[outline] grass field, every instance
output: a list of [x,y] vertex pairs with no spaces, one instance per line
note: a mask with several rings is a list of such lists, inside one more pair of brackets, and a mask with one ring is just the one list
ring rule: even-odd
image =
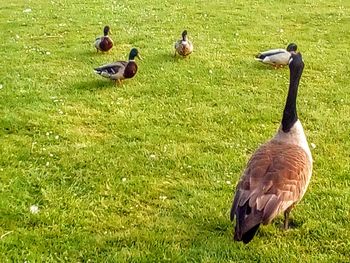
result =
[[[0,83],[0,262],[281,262],[350,262],[350,90],[349,81],[350,1],[242,1],[192,1],[155,0],[113,1],[19,0],[0,2],[1,56]],[[287,68],[276,70],[254,61],[253,55],[261,50],[282,47],[293,41],[298,44],[306,64],[299,91],[298,108],[309,142],[315,144],[313,177],[305,197],[291,214],[297,226],[287,231],[280,230],[281,217],[271,225],[261,228],[253,241],[247,246],[232,241],[233,228],[229,220],[229,213],[235,186],[248,159],[255,149],[274,134],[281,118],[290,74]],[[127,58],[130,47],[137,47],[145,60],[138,62],[139,73],[118,88],[110,81],[94,74],[92,68],[111,61]],[[173,43],[186,28],[196,51],[187,59],[173,59]],[[107,54],[97,54],[92,45],[106,24],[110,25],[116,46]],[[38,205],[39,213],[29,212],[32,205]]]

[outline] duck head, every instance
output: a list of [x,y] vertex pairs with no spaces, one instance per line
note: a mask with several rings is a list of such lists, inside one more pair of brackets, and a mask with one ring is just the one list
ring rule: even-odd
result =
[[141,61],[142,59],[138,51],[138,49],[134,48],[132,48],[129,54],[129,60],[135,60],[135,57],[138,57]]
[[290,43],[287,47],[287,51],[290,52],[296,52],[297,50],[297,45],[294,43]]
[[110,27],[109,26],[105,26],[104,29],[104,36],[107,36],[110,32],[111,34]]

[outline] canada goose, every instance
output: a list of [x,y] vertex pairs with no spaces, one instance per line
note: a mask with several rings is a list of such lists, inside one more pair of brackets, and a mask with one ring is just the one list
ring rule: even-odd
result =
[[265,225],[270,223],[278,214],[284,212],[284,229],[288,229],[288,219],[289,213],[295,204],[301,200],[308,186],[312,172],[312,157],[302,125],[297,116],[296,103],[299,82],[303,71],[304,65],[301,54],[293,52],[289,61],[290,75],[290,81],[287,99],[283,113],[281,124],[277,133],[272,139],[257,149],[250,159],[244,172],[237,186],[230,216],[232,222],[236,216],[234,240],[246,243],[250,242],[256,233],[261,223]]
[[135,57],[142,59],[137,49],[136,48],[132,48],[129,54],[129,60],[127,61],[117,61],[109,64],[103,65],[99,67],[94,69],[95,73],[96,73],[106,78],[111,78],[109,79],[114,80],[120,84],[121,80],[128,79],[133,77],[137,74],[138,67],[135,61]]
[[96,38],[95,43],[95,47],[97,52],[99,51],[106,52],[110,50],[113,46],[113,41],[109,36],[108,34],[110,33],[110,28],[109,26],[105,26],[104,29],[104,36],[103,36]]
[[193,50],[193,44],[188,39],[187,34],[187,30],[184,30],[182,33],[182,39],[179,40],[175,42],[175,52],[174,56],[176,56],[176,52],[177,53],[182,56],[185,57],[191,54]]
[[287,49],[274,49],[262,52],[258,54],[255,58],[262,63],[274,65],[275,67],[288,65],[288,63],[290,58],[291,52],[296,52],[297,48],[297,44],[291,43],[287,46]]

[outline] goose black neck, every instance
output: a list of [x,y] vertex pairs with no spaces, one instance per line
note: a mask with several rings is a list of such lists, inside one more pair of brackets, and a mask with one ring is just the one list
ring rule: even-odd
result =
[[290,130],[298,119],[296,104],[298,89],[299,84],[303,69],[303,65],[299,66],[301,67],[291,67],[290,65],[290,81],[287,99],[286,102],[283,114],[282,123],[282,130],[286,133],[290,131]]

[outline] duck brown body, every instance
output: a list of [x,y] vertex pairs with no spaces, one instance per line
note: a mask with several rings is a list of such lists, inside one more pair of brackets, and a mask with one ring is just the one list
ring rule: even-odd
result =
[[135,61],[135,57],[141,58],[136,48],[132,48],[130,52],[128,61],[118,61],[98,67],[94,69],[96,73],[104,77],[120,82],[121,80],[133,78],[136,74],[138,70],[138,67]]
[[97,42],[96,46],[97,50],[105,52],[109,51],[113,46],[113,42],[109,36],[105,36],[101,37],[98,41],[97,39],[96,44]]
[[135,61],[132,61],[128,62],[128,63],[125,68],[124,73],[123,75],[125,79],[128,79],[134,77],[136,75],[138,68],[137,63],[136,65]]
[[182,39],[176,41],[174,46],[175,48],[175,57],[177,52],[181,56],[185,57],[189,55],[193,52],[193,46],[192,42],[188,40],[187,33],[187,32],[185,29],[182,33]]
[[96,38],[95,43],[95,47],[97,51],[107,52],[108,51],[112,48],[114,44],[113,40],[109,37],[110,30],[109,26],[105,26],[103,32],[104,30],[104,35],[98,38]]
[[95,68],[95,71],[99,74],[105,77],[109,78],[113,80],[118,80],[129,79],[135,76],[138,68],[136,63],[133,61],[118,61],[113,63],[101,66],[102,67]]

